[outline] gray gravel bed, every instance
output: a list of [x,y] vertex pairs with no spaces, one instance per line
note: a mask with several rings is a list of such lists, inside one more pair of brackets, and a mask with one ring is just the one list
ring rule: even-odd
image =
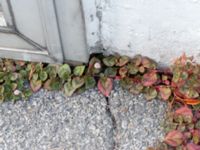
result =
[[[114,150],[145,150],[147,146],[151,146],[159,139],[163,137],[163,133],[160,127],[165,112],[166,104],[157,100],[147,102],[142,95],[138,96],[134,96],[126,91],[122,90],[117,83],[110,96],[107,100],[95,89],[87,91],[82,94],[71,97],[65,97],[62,92],[49,92],[42,89],[31,97],[29,101],[20,101],[15,104],[8,102],[0,104],[0,150]],[[110,106],[107,105],[109,102]]]
[[0,150],[96,150],[94,149],[103,150],[107,150],[112,148],[113,144],[113,138],[112,123],[110,118],[106,112],[106,101],[104,97],[95,90],[90,90],[80,95],[75,96],[68,98],[64,96],[61,92],[49,92],[42,90],[35,94],[31,97],[30,101],[24,102],[25,101],[20,101],[13,105],[12,103],[4,103],[0,105]]
[[158,141],[163,139],[164,133],[161,124],[164,120],[165,112],[167,107],[166,103],[159,100],[155,100],[149,101],[146,100],[143,95],[135,96],[126,91],[121,89],[117,83],[115,89],[112,93],[110,97],[110,109],[116,121],[116,129],[114,134],[115,144],[115,150],[146,150],[147,147],[155,145]]

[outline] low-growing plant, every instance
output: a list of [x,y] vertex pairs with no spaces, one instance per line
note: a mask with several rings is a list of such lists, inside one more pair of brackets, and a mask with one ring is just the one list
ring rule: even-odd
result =
[[34,62],[17,61],[6,59],[1,59],[0,64],[0,101],[2,102],[12,100],[15,102],[21,99],[27,99],[35,92],[36,92],[42,88],[49,90],[62,90],[66,96],[72,96],[75,92],[79,93],[97,86],[99,90],[105,97],[109,97],[113,87],[114,80],[119,80],[121,87],[136,95],[143,93],[146,99],[150,100],[158,98],[169,103],[171,110],[164,125],[167,132],[165,139],[156,148],[147,148],[150,150],[200,150],[200,69],[200,65],[195,62],[192,57],[187,57],[184,53],[180,58],[176,59],[171,67],[167,68],[159,68],[156,62],[149,58],[138,55],[133,58],[130,58],[126,56],[101,56],[97,55],[91,58],[88,65],[70,66],[67,64],[57,65],[59,64],[32,63]]

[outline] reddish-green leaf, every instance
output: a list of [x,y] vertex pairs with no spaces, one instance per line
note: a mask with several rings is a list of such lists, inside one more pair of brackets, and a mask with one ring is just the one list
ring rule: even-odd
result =
[[90,60],[87,72],[87,74],[92,75],[94,75],[100,73],[102,67],[101,62],[98,58],[94,57]]
[[106,68],[104,72],[105,76],[111,77],[115,77],[117,73],[117,68],[111,67],[107,67],[109,68]]
[[142,56],[140,55],[136,55],[132,60],[131,62],[136,66],[140,66],[142,62]]
[[175,111],[175,113],[176,115],[189,116],[192,118],[193,116],[192,110],[186,106],[183,106],[181,107]]
[[66,80],[68,79],[71,73],[71,69],[69,65],[68,64],[64,64],[60,66],[58,70],[58,74],[61,79]]
[[187,150],[200,150],[200,145],[197,145],[193,143],[188,143],[186,147],[187,147]]
[[147,100],[151,100],[157,97],[157,92],[155,88],[151,87],[147,87],[145,90],[145,97]]
[[113,88],[113,80],[111,78],[105,77],[101,77],[98,82],[98,88],[99,90],[104,96],[108,97],[109,96],[111,91]]
[[141,83],[135,83],[130,89],[129,91],[133,94],[135,94],[136,95],[141,93],[144,87],[143,86]]
[[119,69],[119,74],[121,77],[122,78],[126,77],[128,72],[128,70],[126,66],[122,67]]
[[85,89],[90,89],[95,87],[96,83],[95,79],[93,78],[95,77],[89,76],[85,76]]
[[146,57],[145,57],[143,58],[142,59],[142,66],[143,66],[148,69],[156,69],[156,63],[152,60]]
[[193,130],[192,135],[192,140],[194,144],[198,144],[200,141],[200,131],[198,130]]
[[114,56],[109,56],[104,58],[103,57],[103,62],[106,66],[110,67],[114,66],[117,62],[117,58]]
[[127,67],[128,69],[128,73],[132,75],[133,75],[137,74],[139,70],[138,66],[134,65],[136,64],[131,63],[130,64],[129,63]]
[[183,135],[180,131],[174,130],[170,132],[166,135],[166,136],[164,140],[165,143],[173,147],[176,147],[182,144],[184,139],[184,136]]
[[72,96],[73,93],[79,88],[84,85],[84,81],[85,82],[83,78],[77,77],[76,77],[71,80],[73,81],[68,81],[68,82],[64,84],[64,91],[67,96]]
[[42,81],[40,80],[31,80],[30,82],[30,86],[33,92],[37,92],[41,87],[42,85]]
[[151,86],[157,82],[158,78],[158,76],[156,72],[154,71],[150,71],[152,72],[149,72],[145,74],[144,75],[142,79],[142,84],[145,86]]
[[120,66],[121,67],[125,65],[129,62],[129,57],[125,56],[121,56],[118,61],[116,65],[116,66]]
[[164,100],[168,100],[172,93],[171,90],[171,88],[166,86],[159,86],[158,89],[159,89],[159,93],[162,99]]
[[183,117],[184,121],[184,122],[191,123],[192,122],[193,114],[191,109],[186,106],[182,106],[182,107],[178,109],[175,111],[175,115],[181,115]]
[[120,80],[120,86],[125,89],[129,90],[133,85],[133,82],[131,78],[126,77]]

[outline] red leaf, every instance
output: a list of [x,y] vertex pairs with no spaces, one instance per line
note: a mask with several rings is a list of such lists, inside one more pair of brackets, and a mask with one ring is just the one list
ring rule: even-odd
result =
[[192,143],[188,143],[187,146],[187,150],[200,150],[200,146]]
[[142,84],[145,86],[150,86],[157,82],[158,78],[157,73],[154,71],[150,71],[152,72],[149,72],[145,74],[144,75],[142,79]]
[[103,77],[99,79],[98,84],[98,88],[101,93],[105,96],[108,97],[109,96],[111,91],[113,88],[113,80],[111,78]]
[[200,100],[198,99],[183,99],[186,104],[191,105],[196,105],[200,104]]
[[166,136],[164,140],[165,143],[173,147],[176,147],[182,144],[184,139],[184,135],[179,131],[175,130],[170,132],[166,135]]
[[188,116],[192,118],[193,116],[192,110],[190,109],[186,106],[182,106],[182,107],[176,110],[175,113],[177,115]]

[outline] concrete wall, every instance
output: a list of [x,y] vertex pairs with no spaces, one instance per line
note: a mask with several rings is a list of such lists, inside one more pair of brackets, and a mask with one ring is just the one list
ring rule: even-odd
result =
[[87,36],[87,40],[92,52],[104,49],[106,53],[118,53],[131,56],[138,54],[145,55],[155,59],[160,62],[168,65],[174,57],[180,56],[184,52],[190,55],[194,55],[200,61],[200,0],[82,0],[85,16]]

